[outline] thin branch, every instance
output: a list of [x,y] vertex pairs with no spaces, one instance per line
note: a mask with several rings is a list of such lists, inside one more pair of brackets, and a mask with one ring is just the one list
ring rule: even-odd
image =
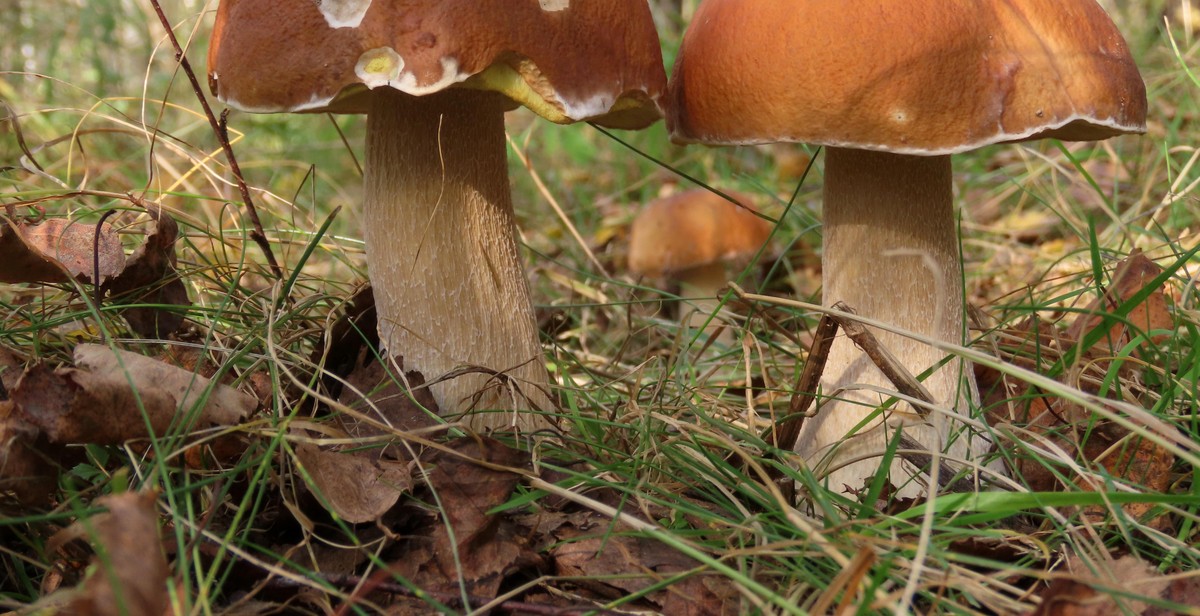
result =
[[788,417],[770,428],[764,439],[781,449],[790,450],[794,449],[805,418],[814,402],[822,374],[838,329],[838,322],[826,313],[821,318],[815,330],[809,353],[790,400]]
[[[862,324],[850,317],[830,314],[826,316],[831,316],[858,348],[864,352],[896,388],[899,393],[931,405],[935,404],[932,394],[919,382],[887,348],[880,344],[875,336]],[[852,315],[858,314],[851,307],[842,302],[838,302],[833,305],[834,309]],[[913,405],[914,409],[922,419],[928,419],[929,408],[921,405]]]
[[220,120],[215,116],[208,102],[200,84],[173,30],[172,25],[166,16],[158,0],[150,1],[175,50],[175,58],[190,82],[194,92],[224,152],[234,176],[253,227],[249,237],[258,245],[265,255],[273,275],[279,280],[283,280],[285,276],[271,249],[258,214],[228,138],[226,126],[227,110],[221,114]]
[[[901,394],[929,405],[936,404],[932,395],[878,339],[861,323],[851,317],[831,313],[824,315],[833,318],[847,335],[868,357],[892,383]],[[930,469],[933,461],[928,448],[905,434],[901,434],[899,444],[900,450],[897,455],[920,469]],[[951,492],[970,492],[975,490],[975,485],[965,479],[955,479],[958,470],[948,463],[943,462],[938,466],[937,485]],[[850,315],[858,314],[850,307],[840,300],[833,305],[834,309]],[[922,419],[927,419],[929,414],[928,406],[915,404],[911,405]]]

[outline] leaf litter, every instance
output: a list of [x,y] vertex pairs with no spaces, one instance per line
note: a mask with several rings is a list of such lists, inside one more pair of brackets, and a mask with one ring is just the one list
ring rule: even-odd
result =
[[403,494],[411,490],[413,483],[408,464],[382,459],[375,459],[367,452],[354,453],[350,452],[325,451],[312,444],[300,444],[295,449],[297,458],[319,496],[332,511],[348,522],[353,523],[374,521],[391,509]]
[[[1113,281],[1100,297],[1092,301],[1062,330],[1050,321],[1031,316],[997,338],[1001,351],[1014,364],[1042,373],[1055,362],[1073,352],[1076,360],[1065,366],[1058,379],[1084,391],[1130,401],[1146,409],[1154,405],[1150,390],[1141,383],[1138,368],[1153,357],[1155,347],[1166,339],[1162,331],[1176,327],[1166,290],[1147,286],[1164,271],[1137,250],[1114,267]],[[1160,493],[1168,490],[1175,458],[1167,449],[1118,425],[1095,416],[1069,400],[1028,388],[1023,382],[1012,381],[991,367],[975,366],[983,401],[991,423],[1013,423],[1069,455],[1084,468],[1102,467],[1110,477]],[[1048,466],[1042,457],[1018,455],[1015,469],[1033,491],[1106,490],[1105,481],[1091,473],[1081,476],[1064,468]],[[1105,315],[1138,296],[1144,297],[1130,308],[1124,319],[1106,324]],[[1124,504],[1125,513],[1140,519],[1154,508],[1148,503]],[[1096,520],[1107,517],[1108,511],[1095,505],[1085,512]],[[1107,327],[1092,346],[1083,346],[1090,332]],[[1168,524],[1166,515],[1147,522],[1152,526]],[[1123,349],[1132,344],[1127,355],[1122,355]]]
[[1165,576],[1159,573],[1148,563],[1131,554],[1090,564],[1076,554],[1066,560],[1064,571],[1056,576],[1042,593],[1040,604],[1028,616],[1122,616],[1128,614],[1137,614],[1143,616],[1167,616],[1180,613],[1179,609],[1200,606],[1200,577],[1195,575],[1181,576]]
[[[630,591],[622,589],[620,585],[631,585],[628,579],[662,580],[664,573],[669,573],[673,567],[695,567],[697,566],[654,553],[654,542],[647,542],[646,537],[624,534],[630,530],[604,516],[573,508],[563,503],[547,506],[538,501],[535,506],[522,507],[520,516],[506,511],[493,513],[490,518],[505,518],[528,536],[531,544],[537,546],[544,560],[526,567],[512,569],[508,579],[501,584],[501,590],[511,588],[543,572],[571,571],[571,566],[586,568],[585,576],[613,576],[623,579],[617,585],[601,580],[597,585],[571,586],[570,579],[565,584],[552,585],[557,590],[565,590],[571,594],[571,600],[564,601],[560,595],[535,594],[548,605],[555,605],[563,608],[563,612],[535,612],[535,613],[578,613],[569,609],[577,605],[572,600],[586,600],[602,603],[608,600],[607,597],[626,597]],[[377,539],[390,545],[390,551],[382,551],[390,560],[403,561],[407,554],[395,546],[406,540],[405,533],[433,540],[431,533],[438,523],[446,523],[451,517],[440,513],[437,499],[431,497],[436,492],[423,478],[426,475],[410,475],[411,482],[398,499],[386,507],[379,505],[372,509],[384,511],[353,527],[355,537],[373,545]],[[381,383],[395,383],[396,379],[379,370],[373,374],[355,372],[348,380],[375,405],[365,404],[362,396],[351,393],[336,397],[344,404],[354,404],[360,413],[375,413],[374,419],[404,429],[406,427],[399,419],[408,416],[409,407],[401,406],[396,412],[384,409],[383,401],[408,396],[407,391],[397,395],[394,392],[385,393],[376,386]],[[251,608],[286,613],[332,613],[331,596],[325,589],[304,589],[276,603],[235,597],[233,603],[249,613]],[[297,445],[297,449],[311,447],[318,452],[317,458],[348,458],[371,460],[392,460],[393,453],[404,449],[395,445],[357,452],[353,447]],[[333,564],[338,557],[331,555],[332,551],[312,550],[316,555],[312,561],[298,558],[298,561],[318,565],[319,571],[336,570],[351,575],[364,572],[369,559],[364,555]],[[648,612],[690,613],[685,611],[672,612],[661,594],[663,590],[649,590],[653,585],[636,586],[647,593],[632,604],[622,606],[622,609],[638,609]],[[254,538],[271,549],[287,550],[290,556],[292,550],[300,549],[310,536],[298,541],[287,533],[263,533]],[[365,476],[381,475],[382,468],[378,463],[362,464],[355,461],[344,465],[337,462],[317,462],[314,466],[328,466],[331,471],[327,480],[314,480],[314,482],[336,483],[336,468],[356,468]],[[379,428],[373,422],[342,420],[342,426],[347,434],[361,434],[368,439],[383,436],[389,432]],[[383,602],[393,601],[386,610],[390,613],[408,613],[407,607],[428,612],[428,603],[415,601],[409,606],[399,605],[400,588]],[[287,526],[286,512],[273,520],[269,514],[255,521],[253,533],[261,532],[261,527],[270,525]],[[138,332],[159,332],[158,336],[172,330],[168,327],[162,327],[156,322],[145,328],[131,324],[131,328]],[[110,296],[121,296],[120,301],[147,301],[151,303],[174,303],[165,299],[133,300],[133,294],[126,296],[125,291],[110,291]],[[447,601],[462,596],[462,588],[448,583],[445,588],[452,588],[447,595],[437,595],[438,601]],[[354,588],[358,582],[349,577],[339,580],[331,575],[326,581],[343,588]],[[1030,221],[1034,236],[1024,240],[1032,242],[1047,233],[1041,221]],[[1055,413],[1068,418],[1068,424],[1084,426],[1094,419],[1065,415],[1060,409],[1054,409]],[[364,483],[359,490],[386,492],[386,486]],[[355,355],[354,360],[360,367],[369,365],[365,352]],[[1127,436],[1118,432],[1110,435],[1110,445],[1122,442]],[[487,512],[496,506],[485,510],[483,528],[495,528],[496,522],[488,520]],[[271,578],[266,572],[257,571],[256,581],[264,581],[264,587]],[[1096,437],[1096,432],[1072,430],[1081,433],[1078,439],[1085,437],[1090,441]],[[570,553],[565,546],[581,544],[585,549]],[[500,487],[507,485],[509,478],[495,478]],[[152,286],[165,277],[153,277],[146,286]],[[341,553],[353,552],[360,555],[365,550],[340,550]],[[1095,365],[1104,368],[1098,357],[1091,358]],[[499,500],[502,506],[504,500],[490,494],[487,500]],[[326,531],[325,520],[319,520],[319,528]],[[418,461],[423,464],[434,459],[424,457]],[[375,593],[372,599],[392,591]],[[510,488],[506,498],[511,498],[514,490]],[[635,560],[628,557],[631,553],[642,560]],[[1080,452],[1085,460],[1094,458]],[[1114,334],[1115,339],[1121,339],[1123,334]],[[490,489],[480,488],[481,492],[490,493]],[[223,516],[215,516],[219,525]],[[1142,395],[1134,389],[1131,395]],[[376,393],[382,393],[379,399],[374,399]],[[247,593],[247,597],[255,597],[253,592]],[[386,583],[376,587],[382,589],[386,587]],[[306,508],[303,513],[314,513]],[[472,600],[471,605],[482,605]],[[290,432],[285,438],[294,438]],[[510,602],[509,606],[516,606],[516,602]],[[691,608],[676,606],[680,610]],[[674,585],[677,591],[682,585]],[[517,489],[522,489],[520,480]],[[504,490],[495,490],[497,495]],[[471,523],[467,523],[466,528],[471,528]],[[136,285],[132,291],[140,290]],[[206,549],[214,546],[202,545]],[[387,449],[386,454],[378,451]],[[426,452],[427,457],[435,454]],[[605,613],[604,610],[597,610],[598,613]],[[345,611],[345,603],[340,610]],[[247,567],[243,562],[239,566]],[[1050,427],[1047,432],[1054,432]]]
[[138,201],[147,206],[143,212],[149,224],[143,241],[127,258],[113,224],[93,224],[60,218],[49,218],[37,223],[8,220],[0,221],[0,282],[50,284],[66,282],[73,279],[83,283],[96,284],[96,274],[102,290],[125,303],[138,304],[122,309],[123,314],[134,332],[143,337],[160,338],[178,331],[183,323],[183,316],[169,307],[191,305],[186,286],[175,271],[176,262],[175,243],[178,237],[178,226],[172,218],[164,214],[159,206]]
[[198,374],[133,352],[92,344],[80,344],[75,351],[75,367],[54,368],[40,362],[26,369],[12,388],[11,397],[0,405],[0,486],[11,484],[19,501],[40,502],[54,487],[58,461],[70,460],[62,446],[74,444],[94,444],[113,445],[148,437],[152,433],[162,436],[171,430],[214,425],[232,426],[246,419],[257,407],[257,399],[226,385],[215,383]]
[[58,218],[50,218],[38,223],[30,223],[6,221],[0,223],[0,283],[61,283],[73,278],[81,282],[92,283],[94,274],[98,267],[101,282],[111,279],[125,268],[125,256],[120,241],[111,225],[101,226]]
[[178,237],[178,224],[157,206],[145,208],[145,216],[149,219],[150,225],[144,240],[129,257],[123,270],[104,285],[103,289],[112,297],[121,297],[124,302],[138,304],[124,308],[121,312],[133,331],[142,337],[161,338],[178,331],[183,326],[183,315],[170,307],[191,305],[185,284],[175,271],[176,263],[175,243]]
[[58,589],[33,606],[38,614],[69,616],[163,616],[169,615],[171,570],[164,553],[158,527],[157,494],[152,491],[138,493],[128,492],[98,497],[94,503],[108,510],[79,520],[50,538],[49,552],[60,553],[66,544],[79,539],[86,540],[95,546],[84,579],[76,586]]
[[135,353],[92,344],[81,344],[75,350],[75,367],[51,368],[41,363],[27,370],[13,392],[13,400],[26,418],[55,443],[117,444],[155,434],[164,434],[193,409],[197,410],[194,421],[200,425],[233,425],[248,416],[257,406],[256,399],[228,386],[214,383],[202,376]]

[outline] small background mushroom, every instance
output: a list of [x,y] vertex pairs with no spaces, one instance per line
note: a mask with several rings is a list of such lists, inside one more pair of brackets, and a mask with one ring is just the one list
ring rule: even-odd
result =
[[[729,279],[728,267],[744,265],[764,248],[773,227],[769,221],[713,192],[701,189],[693,189],[658,199],[644,206],[630,228],[629,270],[638,275],[670,279],[677,282],[686,305],[680,309],[680,321],[696,328],[704,328],[711,334],[724,327],[718,341],[727,344],[734,340],[729,325],[716,313],[720,306],[719,293]],[[730,197],[745,205],[753,204],[751,197],[745,193],[729,192]]]

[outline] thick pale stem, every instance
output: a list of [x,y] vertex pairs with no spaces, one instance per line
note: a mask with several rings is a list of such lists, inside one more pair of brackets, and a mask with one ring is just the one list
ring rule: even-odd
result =
[[720,304],[718,294],[727,282],[726,269],[724,263],[718,261],[679,272],[676,276],[680,284],[680,295],[685,299],[680,308],[681,312],[680,317],[681,322],[694,329],[702,329],[710,336],[720,332],[716,342],[726,345],[732,344],[734,339],[730,326],[724,324],[720,316],[713,316]]
[[[825,153],[824,209],[823,304],[844,301],[861,315],[892,324],[920,336],[960,344],[964,341],[962,275],[952,197],[950,157],[921,157],[832,148]],[[935,412],[925,421],[915,415],[912,408],[902,402],[882,422],[877,419],[851,436],[846,436],[890,396],[859,387],[866,384],[894,392],[894,386],[844,334],[835,340],[821,382],[823,392],[845,401],[828,401],[805,424],[796,449],[819,469],[833,469],[854,458],[884,452],[895,428],[903,424],[905,434],[928,448],[937,448],[961,459],[981,452],[983,441],[969,445],[962,424]],[[976,388],[967,363],[953,359],[923,381],[936,402],[957,413],[967,413]],[[945,353],[915,339],[872,329],[873,334],[916,376],[943,360]],[[878,456],[834,470],[828,476],[830,486],[839,491],[845,485],[857,489],[878,472]],[[898,458],[890,470],[893,485],[907,484],[900,494],[908,496],[921,492],[921,486],[907,480],[912,474]]]
[[[368,121],[363,218],[369,276],[374,287],[382,345],[407,370],[418,370],[428,382],[450,375],[431,389],[444,416],[475,410],[502,410],[510,412],[471,413],[466,422],[477,429],[516,426],[526,431],[547,425],[535,414],[518,412],[534,408],[550,411],[548,382],[527,283],[514,234],[515,224],[507,173],[502,100],[496,95],[456,89],[424,97],[413,97],[381,87],[374,92]],[[464,366],[479,370],[454,376]]]

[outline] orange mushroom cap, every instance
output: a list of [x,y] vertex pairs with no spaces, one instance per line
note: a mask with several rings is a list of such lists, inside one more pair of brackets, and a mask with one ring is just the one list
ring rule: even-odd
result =
[[1050,137],[1068,140],[1092,140],[1145,131],[1146,91],[1123,37],[1095,0],[857,0],[851,5],[827,0],[705,0],[684,37],[667,95],[668,126],[675,141],[717,144],[746,144],[789,141],[921,155],[953,154],[989,144]]
[[368,0],[223,0],[219,6],[209,53],[209,85],[214,94],[228,105],[251,112],[324,111],[355,113],[366,112],[365,91],[385,86],[418,96],[458,87],[497,91],[552,121],[563,123],[588,120],[619,128],[642,128],[662,117],[657,103],[666,85],[657,35],[645,0],[416,0],[404,2],[375,2]]
[[[628,259],[629,270],[640,275],[659,277],[722,261],[735,262],[751,258],[769,238],[773,225],[747,209],[733,204],[715,193],[700,189],[687,191],[656,200],[646,205],[632,224]],[[743,204],[753,203],[750,197],[742,193],[729,194]]]

